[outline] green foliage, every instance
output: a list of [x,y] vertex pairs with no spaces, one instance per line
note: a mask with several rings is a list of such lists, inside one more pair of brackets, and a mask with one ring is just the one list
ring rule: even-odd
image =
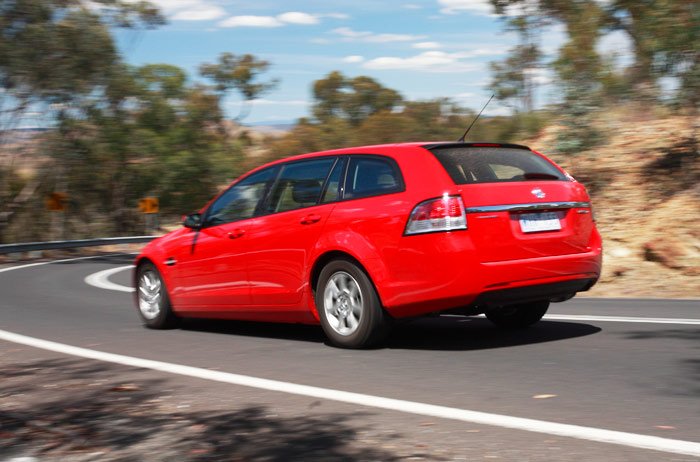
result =
[[234,119],[241,120],[249,114],[251,101],[271,90],[278,84],[277,80],[266,82],[258,82],[257,78],[268,69],[269,65],[268,61],[260,60],[249,54],[239,56],[229,53],[222,53],[217,64],[204,64],[200,66],[200,74],[214,82],[214,88],[222,98],[231,90],[236,90],[241,95],[243,103],[239,115]]
[[[476,113],[465,109],[447,99],[406,102],[399,108],[377,111],[368,115],[358,124],[348,118],[345,110],[340,110],[342,98],[335,98],[339,73],[335,73],[313,85],[317,94],[323,94],[325,98],[319,98],[315,107],[317,115],[323,113],[323,121],[314,122],[304,118],[285,136],[270,143],[265,161],[297,154],[346,147],[396,142],[457,140],[474,118]],[[519,113],[516,117],[482,117],[469,134],[469,140],[496,141],[520,141],[537,134],[549,120],[547,113]]]
[[113,217],[114,232],[134,232],[129,227],[139,222],[122,219],[135,209],[138,199],[145,196],[160,196],[162,210],[166,213],[188,212],[206,202],[221,182],[231,179],[235,172],[240,151],[236,145],[229,143],[219,126],[222,120],[218,96],[198,85],[188,85],[185,73],[175,66],[157,64],[123,69],[124,74],[115,79],[122,93],[120,100],[114,99],[116,90],[110,89],[112,105],[92,105],[86,117],[75,117],[65,114],[60,121],[60,130],[52,134],[51,150],[61,182],[68,191],[79,191],[82,195],[75,205],[76,214],[99,203],[101,208],[92,212]]
[[500,62],[491,62],[492,79],[488,88],[494,92],[496,99],[503,101],[518,100],[520,104],[519,110],[523,112],[530,112],[534,110],[535,71],[541,67],[540,61],[542,54],[536,41],[536,32],[541,22],[526,13],[509,20],[508,29],[518,32],[519,44],[510,50],[507,58]]
[[386,88],[372,78],[365,76],[359,76],[351,79],[344,76],[339,71],[333,71],[326,78],[316,81],[313,86],[313,94],[314,100],[313,113],[318,121],[327,122],[335,118],[345,120],[354,126],[360,125],[364,120],[373,115],[385,111],[391,111],[403,102],[401,95],[393,89]]
[[3,90],[2,98],[15,101],[18,107],[23,108],[35,101],[65,102],[92,91],[96,85],[103,84],[109,68],[119,59],[108,29],[109,25],[130,27],[138,24],[155,25],[163,22],[162,18],[149,3],[108,0],[95,1],[94,5],[102,8],[102,12],[89,9],[85,2],[78,0],[6,0],[0,7],[0,83]]
[[[67,120],[69,116],[77,118],[88,118],[95,109],[95,97],[99,92],[109,104],[120,99],[102,90],[106,87],[111,87],[119,73],[120,60],[108,27],[151,27],[164,23],[163,18],[152,4],[142,1],[112,0],[6,0],[0,3],[0,108],[0,146],[11,138],[12,131],[29,111],[43,111],[45,124]],[[41,181],[48,182],[48,176],[39,171],[20,192],[9,186],[17,178],[10,168],[0,165],[0,169],[8,173],[0,178],[0,239],[20,211],[28,212],[33,207],[43,209],[42,200],[30,200],[36,192],[42,191]],[[65,169],[54,169],[54,178]],[[60,135],[68,137],[69,133],[61,130]]]

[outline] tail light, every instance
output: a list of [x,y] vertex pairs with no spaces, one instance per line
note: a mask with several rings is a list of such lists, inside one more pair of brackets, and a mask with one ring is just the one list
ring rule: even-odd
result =
[[460,196],[452,196],[444,195],[443,197],[429,200],[419,203],[412,211],[405,230],[405,235],[411,235],[424,233],[441,232],[467,229],[467,223],[464,205]]

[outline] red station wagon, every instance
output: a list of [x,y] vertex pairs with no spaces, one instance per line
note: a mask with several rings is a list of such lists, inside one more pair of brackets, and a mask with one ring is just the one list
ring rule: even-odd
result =
[[241,177],[199,212],[186,217],[183,228],[152,241],[135,260],[136,305],[146,327],[170,328],[182,317],[192,317],[320,324],[331,342],[339,347],[363,348],[381,341],[393,320],[443,312],[484,315],[497,325],[511,328],[528,326],[542,319],[551,302],[564,301],[594,285],[600,275],[602,245],[585,187],[543,155],[526,147],[512,144],[439,142],[394,144],[342,149],[302,155],[270,163]]

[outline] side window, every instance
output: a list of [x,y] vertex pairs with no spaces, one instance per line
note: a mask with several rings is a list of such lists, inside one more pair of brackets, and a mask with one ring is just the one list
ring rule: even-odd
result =
[[227,223],[253,217],[260,202],[263,198],[266,190],[270,183],[275,178],[277,167],[270,167],[247,177],[234,185],[221,195],[209,208],[207,212],[205,225],[210,226]]
[[340,199],[341,193],[343,173],[346,165],[347,157],[344,156],[339,158],[328,178],[323,194],[321,202],[326,203],[334,202]]
[[329,172],[335,161],[335,157],[329,157],[295,162],[283,165],[281,173],[271,193],[267,211],[271,213],[287,211],[317,204],[320,197],[323,184]]
[[356,198],[389,193],[399,191],[403,188],[398,168],[391,160],[377,157],[363,156],[353,156],[351,159],[346,180],[346,185],[345,198]]

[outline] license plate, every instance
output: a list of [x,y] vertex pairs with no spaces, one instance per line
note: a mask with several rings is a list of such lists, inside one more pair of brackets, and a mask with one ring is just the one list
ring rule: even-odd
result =
[[561,230],[561,223],[558,214],[555,212],[544,212],[540,213],[529,213],[520,215],[519,218],[521,229],[524,233],[538,232],[543,231]]

